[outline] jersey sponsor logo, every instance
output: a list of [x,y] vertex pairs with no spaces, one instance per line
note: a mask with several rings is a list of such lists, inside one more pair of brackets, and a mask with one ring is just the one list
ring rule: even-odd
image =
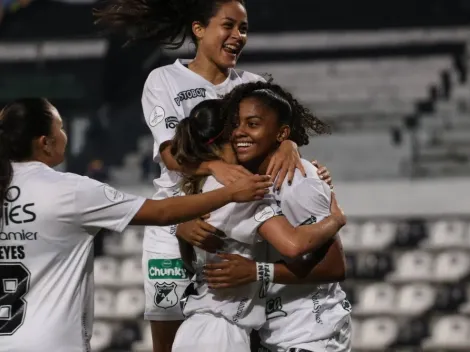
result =
[[34,211],[34,207],[35,203],[17,204],[20,199],[21,195],[21,190],[18,186],[13,186],[8,188],[5,197],[5,201],[2,206],[3,217],[5,220],[5,225],[27,223],[34,222],[36,219],[36,214]]
[[165,110],[160,106],[156,106],[153,110],[150,116],[149,121],[149,125],[152,127],[154,127],[162,121],[165,117]]
[[232,319],[235,323],[239,321],[243,316],[245,311],[246,306],[249,300],[248,297],[244,297],[240,302],[237,308],[236,314],[234,315]]
[[183,261],[180,259],[150,259],[148,262],[148,275],[149,279],[156,280],[171,279],[175,280],[182,279],[187,279],[188,277],[186,270],[183,265]]
[[255,213],[254,219],[259,222],[263,222],[266,221],[274,216],[275,216],[275,212],[273,208],[269,205],[265,204],[261,204],[256,208]]
[[276,297],[271,299],[267,300],[265,314],[266,312],[266,319],[268,320],[281,317],[286,317],[287,313],[281,309],[283,308],[282,304],[282,298],[280,297]]
[[155,294],[154,301],[157,306],[165,309],[173,307],[178,303],[178,297],[176,291],[177,284],[174,282],[169,283],[156,283],[155,286],[156,291]]
[[347,311],[347,312],[351,312],[352,310],[352,306],[350,302],[346,299],[344,299],[341,304],[342,304],[343,309]]
[[104,188],[104,193],[107,199],[114,203],[115,202],[119,202],[123,200],[124,198],[124,193],[120,191],[119,191],[112,187],[108,185],[105,185]]
[[25,230],[20,231],[22,232],[16,231],[18,232],[0,232],[0,241],[7,241],[5,240],[14,241],[32,241],[37,240],[37,232],[25,232]]
[[176,118],[178,117],[171,116],[165,119],[165,125],[167,129],[175,129],[179,122],[180,121]]
[[205,98],[206,96],[206,89],[204,88],[194,88],[196,89],[191,89],[178,93],[176,98],[174,98],[174,100],[178,106],[180,106],[182,101],[198,98],[198,97]]
[[316,223],[317,221],[316,217],[312,215],[311,217],[306,220],[302,223],[300,224],[303,225],[308,225]]
[[323,322],[321,318],[322,308],[322,306],[319,299],[320,297],[320,291],[317,291],[316,293],[312,295],[313,310],[312,312],[314,313],[316,322],[319,324],[323,324]]

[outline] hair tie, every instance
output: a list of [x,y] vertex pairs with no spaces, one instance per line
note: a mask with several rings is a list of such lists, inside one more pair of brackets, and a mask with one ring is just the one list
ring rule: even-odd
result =
[[212,144],[215,141],[223,134],[224,130],[221,131],[221,132],[214,137],[210,139],[205,143],[207,146]]

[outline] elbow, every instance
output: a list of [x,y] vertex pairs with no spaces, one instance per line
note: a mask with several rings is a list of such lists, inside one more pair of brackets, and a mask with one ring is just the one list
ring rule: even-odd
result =
[[279,250],[280,254],[290,259],[294,259],[304,254],[306,252],[304,251],[303,251],[301,247],[294,244],[290,244],[281,250]]

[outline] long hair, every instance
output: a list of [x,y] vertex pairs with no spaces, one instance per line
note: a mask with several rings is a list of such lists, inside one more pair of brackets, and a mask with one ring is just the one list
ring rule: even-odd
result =
[[[222,104],[221,100],[212,99],[203,101],[194,107],[189,116],[181,121],[178,125],[176,129],[175,135],[172,141],[170,150],[176,161],[181,165],[188,167],[197,167],[203,162],[216,160],[220,159],[221,147],[230,141],[225,133],[225,123],[221,114]],[[192,194],[199,193],[205,180],[205,177],[183,175],[182,190],[187,194]]]
[[[51,109],[52,106],[49,101],[43,98],[25,98],[14,101],[3,108],[0,113],[0,204],[3,204],[10,184],[13,176],[12,161],[21,161],[29,159],[32,155],[32,144],[33,140],[40,137],[49,135],[51,130],[53,116]],[[2,216],[2,212],[0,212],[0,219]]]
[[314,135],[330,134],[330,127],[313,114],[310,110],[297,101],[289,92],[278,85],[271,83],[262,81],[243,84],[238,86],[223,98],[224,102],[223,114],[228,130],[226,133],[230,135],[234,127],[238,124],[239,116],[239,107],[242,100],[252,97],[258,99],[269,107],[276,111],[280,121],[280,123],[290,125],[291,133],[288,139],[293,141],[299,146],[303,146],[309,144],[309,136]]
[[193,22],[200,22],[204,27],[208,25],[210,21],[217,13],[220,7],[225,3],[237,1],[245,6],[245,0],[103,0],[94,11],[95,23],[102,27],[108,32],[122,34],[127,38],[127,43],[144,40],[149,40],[156,44],[172,49],[180,48],[189,36],[197,46],[197,39],[193,33],[192,28]]

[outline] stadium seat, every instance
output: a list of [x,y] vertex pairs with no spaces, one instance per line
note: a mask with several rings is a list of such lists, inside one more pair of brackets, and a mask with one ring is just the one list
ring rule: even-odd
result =
[[132,345],[134,341],[142,340],[141,339],[140,329],[137,323],[132,321],[128,322],[125,322],[115,330],[115,332],[113,335],[111,347],[114,351],[126,351],[126,352],[130,351]]
[[94,297],[94,302],[95,318],[110,318],[114,316],[115,310],[115,295],[111,290],[99,288],[95,290]]
[[135,227],[128,227],[122,235],[122,254],[133,255],[131,254],[141,255],[142,251],[143,243],[143,230]]
[[384,314],[393,312],[396,306],[395,302],[396,296],[395,288],[391,285],[386,283],[375,283],[365,287],[359,296],[359,300],[354,309],[354,313],[357,315],[369,315]]
[[361,323],[359,320],[352,318],[351,322],[352,332],[351,340],[352,344],[352,349],[355,350],[356,346],[360,346],[361,342],[360,340],[361,336]]
[[152,352],[153,350],[152,337],[151,329],[149,324],[143,324],[141,331],[142,340],[141,341],[137,341],[132,344],[132,352]]
[[111,345],[112,339],[112,328],[110,324],[105,322],[95,321],[93,325],[93,334],[90,342],[92,351],[95,352],[100,352],[107,348]]
[[386,253],[367,253],[367,254],[356,255],[356,260],[355,277],[362,279],[379,280],[383,279],[392,269],[392,263],[391,259],[390,254]]
[[118,270],[119,266],[117,260],[113,258],[109,257],[99,257],[94,260],[94,278],[96,286],[103,286],[114,285],[119,284],[119,279]]
[[398,336],[394,347],[396,348],[400,346],[420,346],[422,341],[428,334],[428,328],[427,323],[425,319],[416,318],[416,319],[405,321],[400,324]]
[[464,235],[466,224],[462,221],[440,221],[436,222],[430,226],[429,238],[420,245],[424,248],[431,249],[438,249],[461,248],[465,245],[465,239]]
[[395,271],[389,275],[387,279],[393,282],[427,281],[431,280],[433,269],[433,259],[431,254],[423,251],[410,251],[404,253],[402,256],[398,258]]
[[117,256],[122,255],[122,235],[113,232],[108,234],[104,237],[103,244],[104,252],[106,255],[113,256]]
[[395,238],[396,231],[396,227],[393,223],[389,222],[367,222],[361,227],[360,231],[362,239],[362,248],[366,250],[371,250],[380,251],[390,247],[390,245],[394,242]]
[[435,264],[435,271],[434,280],[441,282],[457,282],[465,278],[469,274],[470,270],[470,258],[467,252],[459,251],[447,251],[439,254],[436,259]]
[[450,284],[446,285],[442,285],[437,288],[435,304],[433,308],[434,311],[445,312],[451,313],[456,312],[459,307],[463,308],[466,300],[466,289],[464,284]]
[[356,256],[352,254],[348,253],[350,254],[345,254],[346,262],[346,276],[348,279],[355,278],[356,276]]
[[395,343],[398,335],[398,327],[396,322],[392,318],[379,317],[368,319],[362,322],[359,334],[358,341],[354,350],[359,349],[370,351],[384,351],[386,348]]
[[396,313],[401,315],[412,316],[418,316],[423,314],[433,307],[435,300],[436,295],[434,289],[430,285],[421,283],[416,283],[408,285],[401,288],[397,296],[397,308]]
[[398,224],[397,231],[395,246],[401,248],[413,248],[417,246],[423,240],[428,237],[427,225],[425,221],[421,219],[412,219],[405,222]]
[[121,271],[120,280],[121,284],[126,286],[137,285],[142,286],[143,282],[142,266],[142,262],[141,258],[128,258],[123,261],[121,267]]
[[361,240],[359,231],[360,227],[358,224],[352,222],[348,222],[348,224],[341,229],[339,234],[340,234],[341,241],[346,252],[352,252],[356,251],[361,248]]
[[144,310],[145,303],[145,299],[143,290],[139,289],[125,289],[118,292],[116,298],[116,314],[119,318],[126,319],[131,318],[135,318],[141,314]]
[[467,352],[470,348],[470,323],[468,319],[462,316],[454,315],[452,316],[446,316],[441,318],[436,321],[432,328],[431,338],[426,339],[423,343],[423,348],[426,350],[443,349],[448,350],[461,349]]

